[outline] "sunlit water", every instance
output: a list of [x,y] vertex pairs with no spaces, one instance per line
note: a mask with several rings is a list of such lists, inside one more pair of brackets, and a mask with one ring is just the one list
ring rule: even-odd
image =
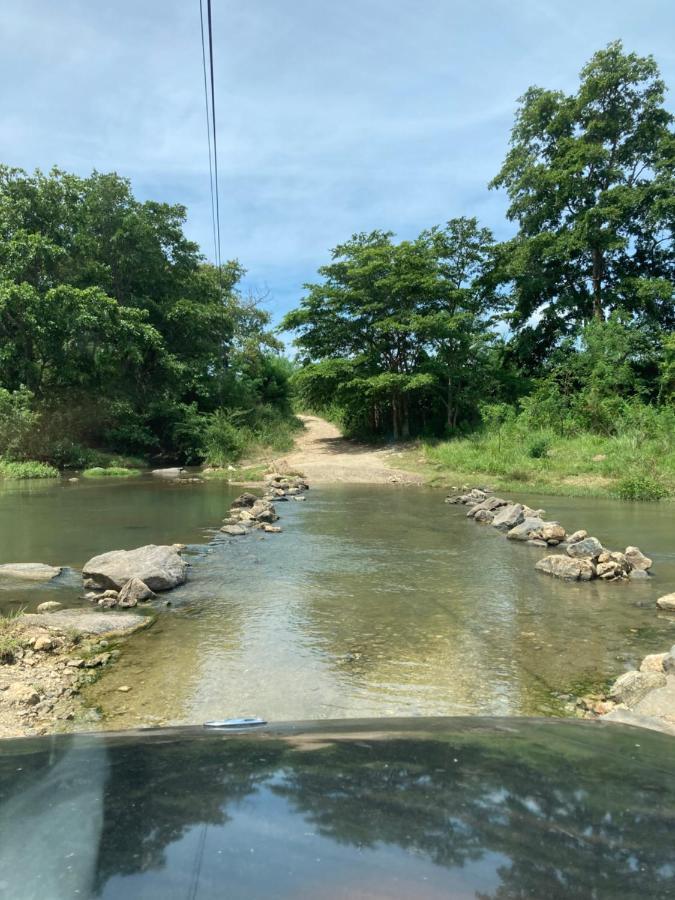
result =
[[[305,503],[278,503],[283,534],[224,539],[215,530],[238,489],[215,483],[185,485],[141,478],[132,482],[60,484],[5,488],[0,496],[0,561],[36,561],[79,567],[94,553],[146,544],[181,541],[190,544],[191,571],[188,584],[162,597],[155,626],[124,644],[122,660],[88,690],[87,699],[103,710],[107,727],[201,722],[216,717],[256,714],[273,721],[332,717],[459,714],[551,714],[563,710],[558,694],[617,675],[649,652],[663,650],[675,642],[675,615],[656,612],[655,598],[675,589],[675,504],[626,504],[612,501],[520,496],[572,529],[584,527],[613,549],[636,543],[654,559],[655,577],[646,582],[626,584],[565,584],[534,571],[534,563],[545,551],[511,542],[492,529],[466,520],[464,508],[445,505],[440,491],[408,486],[343,486],[312,488]],[[75,576],[65,576],[72,585],[0,590],[3,605],[33,607],[44,599],[59,599],[67,605],[81,605]],[[131,693],[118,693],[119,685],[130,685]]]

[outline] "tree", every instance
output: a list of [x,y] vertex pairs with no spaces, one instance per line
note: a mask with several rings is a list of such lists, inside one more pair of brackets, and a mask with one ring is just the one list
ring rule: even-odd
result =
[[370,432],[391,432],[395,440],[430,426],[438,430],[438,403],[446,408],[442,425],[456,426],[462,413],[466,416],[485,347],[490,338],[488,310],[495,297],[483,276],[493,245],[491,234],[473,219],[454,219],[444,228],[432,228],[413,240],[395,243],[390,232],[359,234],[333,250],[331,264],[318,269],[323,281],[305,286],[308,292],[297,309],[287,315],[281,327],[298,332],[296,343],[304,353],[299,381],[305,399],[337,403],[349,411],[351,422],[366,425]]
[[673,303],[675,202],[673,117],[663,106],[665,87],[653,58],[625,52],[619,40],[596,54],[581,72],[579,90],[573,95],[532,86],[521,98],[505,163],[491,186],[506,188],[510,201],[508,217],[519,224],[518,236],[501,247],[502,277],[513,284],[512,326],[518,331],[524,356],[536,363],[562,335],[571,333],[592,318],[602,320],[610,311],[622,308],[636,318],[657,321],[667,328],[675,324],[675,307]]

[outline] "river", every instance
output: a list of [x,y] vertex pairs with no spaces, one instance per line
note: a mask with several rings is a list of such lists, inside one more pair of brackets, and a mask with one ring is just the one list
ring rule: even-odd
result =
[[[93,554],[150,543],[186,542],[191,566],[188,584],[160,598],[156,624],[123,644],[121,660],[85,693],[88,703],[102,710],[105,727],[193,723],[221,717],[258,715],[271,721],[397,715],[547,715],[564,713],[565,694],[613,677],[649,653],[665,650],[675,642],[675,616],[655,610],[655,598],[675,589],[675,504],[630,504],[607,500],[520,495],[517,499],[545,509],[570,530],[585,528],[615,550],[635,543],[654,560],[655,577],[646,582],[566,584],[536,572],[533,565],[544,551],[508,541],[493,529],[467,521],[464,508],[444,505],[442,492],[425,487],[381,485],[324,486],[311,488],[304,503],[278,503],[283,534],[226,538],[216,531],[238,489],[219,482],[183,484],[144,476],[133,480],[6,484],[0,489],[0,562],[44,562],[78,568]],[[83,606],[75,573],[66,573],[60,585],[0,589],[1,609],[32,608],[45,599],[58,599],[67,606]]]

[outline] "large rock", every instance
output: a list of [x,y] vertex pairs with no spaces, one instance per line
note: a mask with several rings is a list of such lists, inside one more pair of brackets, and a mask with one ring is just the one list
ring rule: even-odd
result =
[[588,537],[588,532],[582,529],[574,532],[568,536],[567,541],[570,544],[576,543],[585,539]]
[[509,531],[525,520],[522,504],[510,504],[499,509],[492,522],[492,526],[502,531]]
[[85,587],[97,589],[113,588],[119,590],[131,579],[138,578],[153,591],[162,591],[171,589],[185,582],[187,578],[187,565],[172,546],[147,545],[130,551],[123,550],[111,551],[95,557],[88,561],[83,568]]
[[154,621],[152,617],[127,612],[123,613],[114,612],[108,613],[90,610],[69,609],[55,612],[48,616],[26,613],[18,617],[19,624],[33,626],[39,626],[50,630],[74,632],[84,635],[125,635],[150,625]]
[[490,497],[472,507],[467,513],[467,517],[476,517],[480,511],[493,511],[501,507],[508,505],[506,500],[496,497]]
[[231,509],[248,508],[252,507],[260,498],[255,494],[248,492],[244,492],[233,501],[231,505]]
[[597,538],[593,537],[588,537],[573,543],[568,546],[566,551],[569,556],[576,559],[597,559],[603,551],[603,547]]
[[62,568],[38,563],[7,563],[0,566],[0,577],[4,577],[23,580],[45,582],[53,579],[61,574]]
[[259,499],[253,505],[250,509],[250,513],[253,518],[259,522],[271,523],[275,521],[279,518],[275,511],[275,509],[271,502]]
[[593,564],[587,559],[575,559],[560,554],[546,556],[535,564],[536,569],[545,573],[564,580],[574,581],[578,580],[585,581],[591,580],[595,574],[595,570]]
[[675,611],[675,593],[670,593],[663,596],[657,599],[656,604],[659,609],[671,611]]
[[178,478],[186,472],[185,468],[177,467],[169,467],[152,470],[152,475],[160,477],[173,478]]
[[542,519],[535,517],[527,517],[519,524],[507,532],[507,538],[513,540],[526,541],[530,539],[540,538],[545,523]]
[[57,601],[46,601],[38,605],[37,610],[38,613],[51,613],[62,608],[62,604]]
[[621,675],[610,688],[608,697],[615,702],[630,707],[637,705],[652,690],[665,686],[666,682],[665,674],[657,672],[643,672],[632,670]]
[[545,522],[541,534],[542,539],[552,546],[559,544],[565,539],[565,528],[556,522]]
[[625,549],[625,557],[631,565],[633,569],[644,571],[651,569],[652,564],[652,560],[644,555],[637,547],[630,546]]

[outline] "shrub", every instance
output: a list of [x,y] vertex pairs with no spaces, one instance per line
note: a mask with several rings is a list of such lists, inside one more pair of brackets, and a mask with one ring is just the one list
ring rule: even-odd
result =
[[547,457],[550,449],[551,443],[549,438],[542,436],[531,441],[527,448],[527,453],[530,458],[535,459],[542,459]]
[[0,477],[8,479],[17,479],[21,480],[55,478],[59,478],[59,471],[54,467],[48,464],[35,461],[24,461],[24,462],[0,460]]
[[240,459],[246,447],[246,439],[242,431],[233,424],[228,414],[224,411],[220,410],[210,416],[204,432],[204,449],[208,465],[221,466]]
[[657,501],[668,496],[669,492],[665,485],[660,481],[646,473],[631,473],[620,480],[616,488],[616,493],[619,498],[624,500],[641,501]]
[[82,472],[83,477],[90,478],[121,477],[127,477],[140,475],[140,470],[116,466],[111,466],[106,468],[100,467],[93,467]]

